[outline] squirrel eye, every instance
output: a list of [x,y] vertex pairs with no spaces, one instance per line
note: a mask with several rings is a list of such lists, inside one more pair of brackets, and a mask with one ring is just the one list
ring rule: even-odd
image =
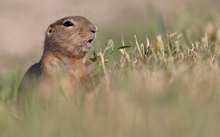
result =
[[66,21],[62,24],[66,27],[70,27],[75,25],[73,23],[69,21]]

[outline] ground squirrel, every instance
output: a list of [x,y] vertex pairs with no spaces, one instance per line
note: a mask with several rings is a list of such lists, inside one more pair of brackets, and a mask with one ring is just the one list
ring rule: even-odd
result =
[[18,101],[24,100],[24,95],[28,99],[27,94],[31,95],[36,94],[39,96],[46,96],[50,95],[53,90],[60,89],[67,96],[73,92],[75,86],[79,84],[83,83],[90,77],[91,69],[86,59],[86,55],[90,49],[92,45],[91,45],[96,36],[97,27],[87,19],[81,16],[69,16],[61,19],[51,24],[47,29],[44,44],[44,49],[42,57],[40,61],[29,68],[21,82],[18,92]]

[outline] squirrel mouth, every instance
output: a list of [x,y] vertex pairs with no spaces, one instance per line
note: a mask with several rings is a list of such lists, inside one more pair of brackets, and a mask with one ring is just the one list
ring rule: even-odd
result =
[[91,44],[94,39],[89,39],[87,42]]
[[90,50],[92,46],[92,43],[94,39],[88,39],[90,40],[85,40],[82,45],[83,50],[86,51]]

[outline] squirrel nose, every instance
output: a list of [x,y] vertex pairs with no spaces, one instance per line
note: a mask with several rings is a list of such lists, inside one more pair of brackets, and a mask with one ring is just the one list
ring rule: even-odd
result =
[[93,27],[92,25],[90,30],[92,33],[96,33],[97,32],[97,28],[94,24]]

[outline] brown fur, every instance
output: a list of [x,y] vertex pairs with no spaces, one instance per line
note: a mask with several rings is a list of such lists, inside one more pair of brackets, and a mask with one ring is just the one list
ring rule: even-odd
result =
[[[90,49],[88,43],[91,43],[92,40],[95,39],[95,34],[97,30],[96,26],[84,17],[78,16],[71,16],[59,20],[51,24],[46,31],[46,35],[44,45],[44,49],[43,54],[41,60],[37,63],[31,66],[26,73],[20,85],[18,95],[18,101],[24,100],[25,94],[31,94],[31,96],[37,95],[38,96],[47,97],[51,95],[56,89],[60,89],[67,97],[74,92],[74,88],[79,85],[84,84],[90,78],[91,68],[87,60],[86,55]],[[68,22],[70,22],[73,24],[68,25]]]

